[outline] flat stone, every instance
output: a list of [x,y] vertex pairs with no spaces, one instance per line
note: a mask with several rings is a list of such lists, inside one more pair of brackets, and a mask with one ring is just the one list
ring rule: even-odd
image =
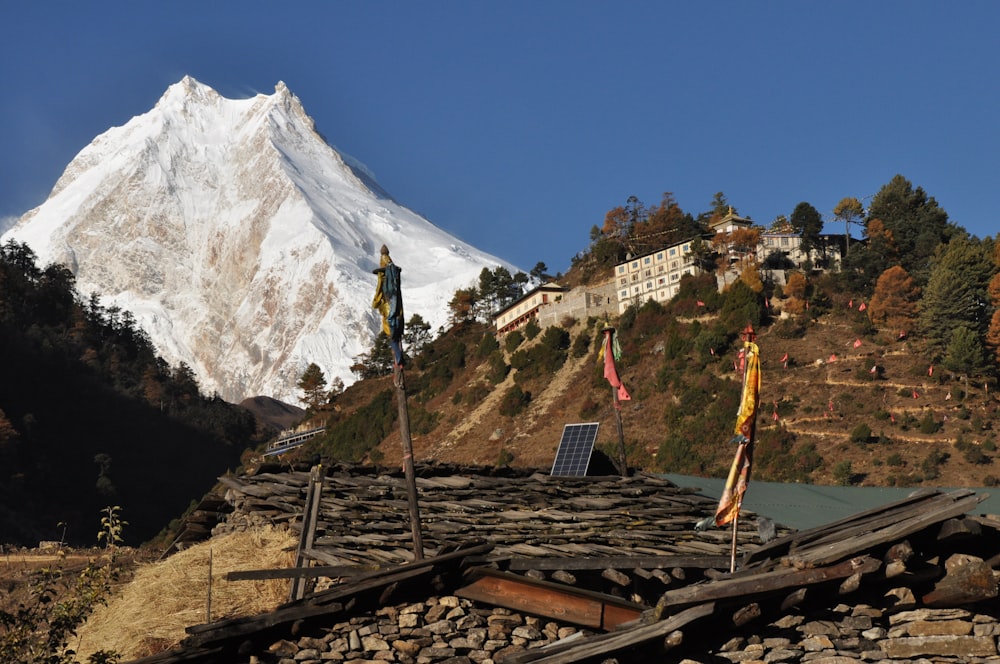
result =
[[827,635],[817,635],[804,638],[800,643],[801,646],[804,650],[814,652],[825,650],[832,650],[835,646]]
[[935,621],[919,621],[908,623],[905,627],[909,636],[957,635],[962,636],[972,633],[973,627],[973,623],[962,620],[937,620]]
[[993,637],[961,636],[941,636],[904,637],[884,640],[879,644],[888,657],[895,659],[935,655],[960,657],[991,656],[997,655],[997,647]]
[[368,635],[361,638],[362,645],[365,651],[375,652],[376,651],[389,650],[390,646],[385,640],[380,637],[372,635]]

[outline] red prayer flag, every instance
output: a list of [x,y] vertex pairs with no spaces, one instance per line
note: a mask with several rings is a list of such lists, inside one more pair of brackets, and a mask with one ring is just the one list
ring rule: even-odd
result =
[[850,299],[848,306],[849,308],[853,308],[853,299],[854,298]]
[[859,305],[858,310],[858,311],[862,311],[866,310],[867,307],[865,303],[863,302]]
[[830,358],[828,360],[829,363],[836,362],[838,358],[837,358],[836,354],[831,354]]
[[874,366],[870,369],[870,373],[876,373],[877,369],[877,365],[872,365]]
[[854,348],[858,348],[862,345],[862,341],[860,339],[856,339],[853,345]]
[[630,400],[630,396],[625,388],[618,375],[614,361],[614,355],[612,337],[613,332],[606,332],[605,337],[605,343],[603,351],[604,359],[604,376],[612,387],[616,388],[619,400]]
[[920,398],[919,397],[919,395],[917,391],[915,390],[913,390],[912,395],[914,399]]
[[696,303],[698,307],[704,307],[705,305],[704,301],[698,300]]
[[933,365],[930,365],[928,371],[928,376],[932,376],[933,374]]

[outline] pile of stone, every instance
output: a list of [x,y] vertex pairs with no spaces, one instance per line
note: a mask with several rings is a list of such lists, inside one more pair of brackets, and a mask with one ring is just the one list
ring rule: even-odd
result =
[[508,656],[557,641],[585,635],[589,632],[498,607],[486,608],[476,606],[473,602],[453,596],[442,596],[400,606],[384,607],[368,615],[357,615],[322,630],[316,635],[304,636],[296,640],[282,639],[275,642],[263,653],[248,659],[253,664],[318,664],[322,662],[417,662],[431,664],[439,662],[489,664],[502,661]]

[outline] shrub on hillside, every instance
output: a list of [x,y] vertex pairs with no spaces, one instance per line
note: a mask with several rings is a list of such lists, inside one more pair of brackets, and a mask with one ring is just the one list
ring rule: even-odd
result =
[[573,341],[571,353],[572,357],[577,358],[583,357],[587,355],[590,348],[591,336],[589,332],[585,330],[578,335]]
[[506,391],[501,401],[499,408],[500,414],[509,417],[514,417],[523,411],[531,401],[531,396],[530,392],[523,391],[518,385],[514,385]]
[[477,350],[477,356],[481,358],[485,358],[495,351],[499,349],[499,343],[492,331],[487,331],[483,336],[478,345]]
[[510,353],[514,352],[521,344],[524,340],[524,334],[519,330],[514,330],[507,334],[504,340],[504,347],[507,352]]
[[928,410],[920,421],[919,428],[919,432],[926,434],[933,434],[939,432],[942,424],[935,420],[933,413]]
[[531,319],[524,327],[524,333],[525,337],[529,340],[533,340],[541,331],[540,327],[535,319]]
[[805,323],[801,318],[795,317],[789,317],[780,320],[771,327],[771,332],[779,338],[786,339],[793,339],[802,338],[806,333],[807,328]]
[[498,384],[504,381],[510,370],[510,366],[505,363],[503,355],[498,348],[490,354],[488,361],[488,368],[486,374],[487,380],[494,384]]
[[872,437],[872,432],[869,426],[864,423],[860,423],[850,432],[850,441],[854,443],[863,444],[869,443]]

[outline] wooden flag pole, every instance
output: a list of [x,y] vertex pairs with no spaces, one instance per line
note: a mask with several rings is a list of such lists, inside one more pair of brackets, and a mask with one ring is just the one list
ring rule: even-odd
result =
[[[621,476],[624,478],[628,476],[627,460],[623,429],[620,400],[618,393],[618,388],[612,385],[613,403],[616,419],[616,424],[619,448],[619,465]],[[612,338],[615,328],[607,326],[603,329],[605,336],[604,347],[606,353],[612,353],[613,358]]]
[[[415,560],[422,560],[424,556],[421,523],[415,477],[412,442],[409,422],[401,340],[403,314],[401,292],[391,292],[383,290],[387,283],[386,272],[389,265],[398,271],[402,271],[392,263],[388,249],[384,244],[380,250],[380,267],[373,271],[379,278],[373,305],[382,312],[384,329],[390,330],[389,314],[396,317],[394,323],[400,327],[390,331],[394,368],[393,383],[396,389],[400,435],[403,451],[403,468],[407,493]],[[400,283],[394,283],[395,288],[401,289]]]
[[739,517],[741,506],[737,510],[736,515],[733,520],[732,523],[731,561],[730,570],[730,574],[735,573],[736,569],[737,538]]
[[422,538],[421,523],[415,477],[412,442],[410,431],[404,373],[402,364],[395,364],[393,381],[396,388],[399,416],[399,426],[403,450],[403,465],[407,491],[415,560],[422,560],[424,556],[424,551]]
[[[738,526],[739,519],[742,508],[742,501],[743,497],[741,493],[737,499],[736,511],[732,522],[733,524],[732,534],[730,574],[735,573],[736,569],[736,561]],[[752,454],[755,435],[755,427],[757,404],[755,403],[753,415],[753,421],[750,431],[749,439],[738,444],[747,446],[746,454]],[[749,321],[747,327],[742,331],[741,335],[744,342],[754,342],[756,335]],[[747,380],[747,375],[750,365],[749,359],[744,354],[743,379],[743,389],[746,390]],[[747,346],[744,344],[744,353],[746,353]]]

